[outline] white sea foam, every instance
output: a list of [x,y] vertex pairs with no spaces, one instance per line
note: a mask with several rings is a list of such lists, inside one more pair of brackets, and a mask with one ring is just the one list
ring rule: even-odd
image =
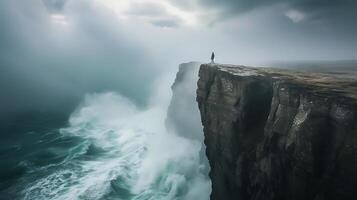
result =
[[202,164],[199,153],[202,145],[198,141],[180,137],[176,135],[166,133],[164,125],[167,109],[157,106],[144,110],[139,109],[127,99],[115,93],[105,93],[87,95],[84,101],[72,115],[69,121],[71,126],[60,130],[64,136],[76,136],[84,139],[85,144],[91,144],[103,150],[94,158],[81,160],[80,156],[84,156],[87,151],[78,151],[76,156],[72,156],[55,171],[27,188],[25,199],[111,199],[137,200],[150,199],[155,200],[190,199],[204,200],[209,199],[210,187],[210,182],[202,170]]

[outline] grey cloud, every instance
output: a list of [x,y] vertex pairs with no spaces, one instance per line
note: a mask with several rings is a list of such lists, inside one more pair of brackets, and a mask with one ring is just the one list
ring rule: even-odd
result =
[[[247,15],[229,20],[211,27],[199,27],[199,31],[184,27],[178,29],[162,30],[155,27],[143,25],[141,20],[136,20],[135,16],[144,16],[148,22],[155,26],[164,27],[180,26],[181,20],[167,14],[161,7],[142,8],[137,10],[133,7],[131,12],[135,19],[131,18],[122,23],[105,8],[86,0],[67,0],[65,4],[50,3],[45,5],[42,1],[30,0],[0,0],[0,115],[17,110],[35,109],[40,110],[62,110],[63,106],[78,101],[85,92],[117,91],[141,104],[145,104],[150,93],[154,81],[179,63],[189,60],[200,60],[205,62],[213,48],[217,53],[217,61],[240,64],[248,61],[256,63],[263,60],[316,59],[350,59],[356,57],[357,34],[352,34],[355,26],[353,15],[354,7],[334,4],[317,7],[306,3],[299,4],[292,0],[282,9],[278,6],[257,11],[261,6],[278,5],[282,2],[269,0],[264,3],[246,4],[243,10],[236,7],[240,4],[230,1],[202,3],[200,11],[212,6],[221,9],[224,15],[231,16],[241,12]],[[282,13],[288,9],[296,9],[310,15],[307,22],[293,23]],[[51,21],[51,14],[63,15],[68,22],[64,27]],[[335,17],[326,21],[322,20],[326,13]],[[193,5],[188,3],[181,6],[180,10]],[[324,24],[324,30],[319,24]]]
[[152,20],[151,23],[152,25],[160,27],[168,27],[166,28],[176,27],[180,25],[180,20],[178,19],[160,19],[158,20]]
[[311,1],[306,0],[304,1],[294,1],[290,4],[290,8],[296,9],[306,13],[310,18],[312,20],[330,21],[343,20],[349,20],[353,16],[357,16],[357,2],[350,0],[319,0]]
[[0,115],[30,110],[41,111],[57,111],[61,112],[72,108],[86,92],[116,91],[130,98],[139,104],[144,105],[150,93],[152,83],[160,74],[154,60],[148,56],[146,52],[137,41],[127,35],[110,14],[95,8],[85,1],[69,1],[61,11],[66,17],[70,24],[66,27],[62,27],[51,22],[51,12],[48,14],[48,6],[39,1],[29,1],[13,0],[0,2],[0,100]]
[[130,15],[141,16],[146,16],[155,17],[168,15],[168,14],[165,9],[165,8],[158,4],[154,3],[150,3],[146,2],[142,3],[133,2],[135,3],[131,3],[129,8],[126,14]]
[[356,6],[355,1],[351,0],[223,0],[219,1],[211,0],[200,0],[201,4],[207,6],[211,6],[220,8],[224,8],[227,11],[226,14],[237,14],[247,12],[260,7],[265,6],[269,6],[279,4],[287,4],[291,8],[295,8],[300,9],[307,12],[313,12],[334,9],[338,7],[345,7]]
[[49,11],[58,12],[63,10],[65,5],[67,1],[68,0],[42,0],[45,5]]
[[167,10],[161,5],[156,3],[150,2],[138,3],[133,2],[135,3],[131,3],[129,8],[126,14],[132,16],[141,18],[145,18],[145,22],[146,21],[154,26],[161,27],[176,27],[180,25],[181,24],[181,20],[167,12]]
[[[216,9],[218,13],[214,21],[214,24],[236,16],[245,16],[256,13],[258,9],[272,10],[280,19],[267,18],[266,20],[275,20],[276,28],[287,27],[286,23],[294,24],[298,30],[287,30],[283,32],[290,32],[293,34],[319,34],[323,37],[325,35],[333,36],[339,39],[354,43],[356,44],[357,24],[354,19],[357,19],[357,1],[351,0],[222,0],[218,1],[212,0],[197,0],[203,9]],[[291,15],[291,11],[299,14]]]
[[[202,6],[208,8],[214,8],[220,10],[220,14],[217,16],[220,20],[237,15],[245,14],[251,11],[259,8],[272,6],[283,5],[287,9],[295,9],[307,15],[309,20],[314,21],[321,21],[325,22],[329,25],[336,25],[337,20],[343,24],[345,20],[349,21],[357,17],[357,1],[351,0],[222,0],[218,1],[214,0],[197,0]],[[350,26],[354,26],[350,23],[346,23]],[[176,3],[180,3],[177,0]],[[183,6],[188,4],[182,4]]]

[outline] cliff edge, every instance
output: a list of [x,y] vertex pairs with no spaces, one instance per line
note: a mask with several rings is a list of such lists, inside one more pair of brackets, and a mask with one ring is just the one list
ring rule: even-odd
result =
[[279,69],[257,68],[228,65],[204,64],[200,66],[197,96],[205,136],[206,152],[211,167],[210,176],[212,183],[212,189],[211,200],[228,200],[232,199],[247,200],[292,200],[357,199],[357,81],[352,78],[346,78],[326,74],[297,72]]

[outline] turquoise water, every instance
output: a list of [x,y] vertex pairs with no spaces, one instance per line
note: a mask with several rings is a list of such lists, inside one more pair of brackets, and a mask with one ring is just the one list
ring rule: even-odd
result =
[[[37,125],[32,123],[30,128],[24,128],[18,131],[18,135],[1,141],[1,184],[0,199],[34,199],[39,200],[56,199],[60,200],[71,199],[111,199],[134,200],[209,199],[210,183],[207,176],[207,168],[200,156],[202,146],[201,142],[187,139],[166,132],[164,125],[166,110],[159,107],[154,107],[144,110],[139,109],[127,99],[115,93],[105,93],[88,95],[79,107],[71,115],[68,120],[59,119],[47,120],[39,118]],[[36,129],[38,125],[42,129]]]

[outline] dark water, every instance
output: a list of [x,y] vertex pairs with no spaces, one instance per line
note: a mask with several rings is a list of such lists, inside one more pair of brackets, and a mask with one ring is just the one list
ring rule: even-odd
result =
[[146,200],[195,199],[208,199],[210,191],[210,183],[199,155],[201,143],[165,133],[164,127],[165,109],[153,108],[146,110],[140,110],[128,100],[114,93],[88,95],[85,101],[70,116],[45,113],[32,113],[18,117],[14,120],[3,121],[1,125],[0,146],[0,199],[34,199],[38,200],[57,199],[101,199]]
[[24,180],[29,174],[33,174],[33,170],[46,166],[53,163],[60,163],[66,156],[66,148],[76,145],[80,139],[75,137],[62,137],[59,133],[59,128],[67,125],[68,117],[66,114],[42,113],[34,112],[21,115],[14,119],[2,120],[0,128],[1,137],[0,144],[0,199],[16,199],[21,197],[20,193],[24,188],[27,181],[35,180],[37,177],[28,177],[29,180]]

